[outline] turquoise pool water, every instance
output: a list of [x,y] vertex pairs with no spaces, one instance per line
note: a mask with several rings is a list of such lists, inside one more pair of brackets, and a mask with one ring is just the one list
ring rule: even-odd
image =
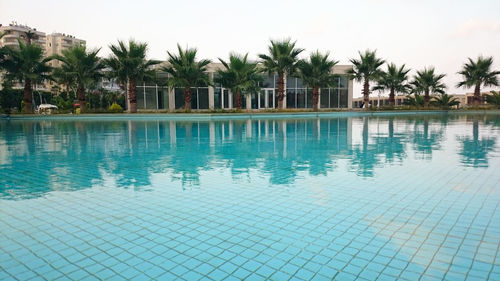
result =
[[90,280],[150,279],[221,280],[396,280],[500,280],[500,115],[442,115],[416,116],[233,120],[229,121],[131,120],[22,120],[0,121],[0,280],[59,279]]

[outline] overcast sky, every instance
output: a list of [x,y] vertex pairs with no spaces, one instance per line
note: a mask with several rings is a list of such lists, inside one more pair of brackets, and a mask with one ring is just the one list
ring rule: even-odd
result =
[[[102,47],[101,56],[109,55],[108,45],[119,39],[133,39],[148,42],[150,58],[166,60],[166,50],[175,50],[176,44],[199,48],[199,57],[215,60],[219,57],[226,58],[231,51],[247,53],[253,58],[266,50],[270,38],[277,39],[289,37],[297,41],[297,46],[307,49],[303,56],[314,50],[330,51],[331,55],[342,64],[348,64],[350,58],[357,57],[359,50],[376,49],[378,54],[389,62],[404,63],[414,70],[433,65],[439,73],[447,73],[445,81],[449,88],[448,93],[462,93],[467,90],[454,88],[460,78],[456,73],[468,57],[493,56],[495,60],[494,69],[500,69],[500,0],[422,0],[418,1],[412,0],[306,1],[238,0],[130,1],[56,1],[0,0],[0,23],[5,25],[13,21],[30,26],[47,33],[58,32],[70,34],[85,40],[90,47]],[[361,87],[355,83],[354,96],[360,96]]]

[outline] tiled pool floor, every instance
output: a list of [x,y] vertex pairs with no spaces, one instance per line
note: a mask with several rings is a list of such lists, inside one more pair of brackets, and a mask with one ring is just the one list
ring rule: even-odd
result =
[[[481,154],[481,140],[496,140],[500,129],[485,122],[472,125],[468,119],[453,119],[444,125],[438,120],[429,120],[427,133],[421,120],[350,118],[338,120],[293,120],[266,128],[248,122],[230,124],[223,122],[193,126],[188,130],[185,124],[160,124],[156,122],[141,122],[134,130],[124,122],[105,124],[95,128],[87,124],[36,123],[32,141],[24,128],[10,123],[11,136],[0,132],[0,147],[9,154],[1,159],[0,173],[3,179],[0,197],[0,279],[93,280],[173,279],[200,280],[500,280],[500,197],[499,150],[496,142],[487,142],[487,156]],[[467,140],[476,144],[475,156],[463,155]]]

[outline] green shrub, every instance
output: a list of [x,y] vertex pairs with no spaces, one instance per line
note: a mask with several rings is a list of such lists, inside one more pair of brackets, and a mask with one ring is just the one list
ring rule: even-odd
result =
[[76,107],[75,114],[81,114],[81,110],[79,107],[77,109]]
[[113,103],[109,108],[109,112],[110,111],[114,113],[119,113],[123,112],[123,108],[118,104],[117,103]]

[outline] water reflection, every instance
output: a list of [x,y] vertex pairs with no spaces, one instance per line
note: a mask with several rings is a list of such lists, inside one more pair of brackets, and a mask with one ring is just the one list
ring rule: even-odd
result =
[[496,115],[481,116],[437,115],[420,117],[376,117],[285,120],[258,120],[195,122],[169,121],[10,121],[0,122],[0,196],[4,198],[28,198],[40,196],[52,190],[79,190],[106,183],[105,177],[111,177],[115,185],[124,188],[147,189],[152,185],[152,174],[164,175],[164,185],[177,182],[184,188],[202,186],[200,178],[204,171],[221,171],[217,182],[240,181],[254,182],[250,175],[254,171],[273,185],[293,185],[304,173],[310,177],[327,176],[329,172],[348,172],[363,178],[376,178],[378,169],[390,169],[414,158],[418,161],[435,161],[432,154],[446,146],[457,147],[460,164],[469,167],[487,167],[493,151],[497,150],[496,141],[500,124],[500,117]]

